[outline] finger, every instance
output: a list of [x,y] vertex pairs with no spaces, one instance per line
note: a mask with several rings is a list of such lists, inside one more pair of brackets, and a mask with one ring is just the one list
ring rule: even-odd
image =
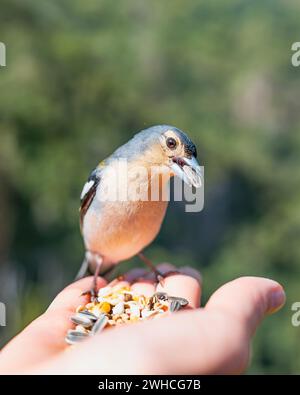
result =
[[[155,319],[145,322],[127,326],[120,326],[117,330],[103,331],[100,336],[95,336],[83,344],[81,349],[83,357],[74,365],[73,361],[76,360],[75,349],[65,354],[64,366],[73,366],[72,374],[172,374],[210,374],[233,373],[238,371],[241,365],[239,352],[240,350],[231,328],[227,329],[225,319],[220,316],[212,320],[203,308],[178,312],[157,320]],[[102,365],[98,355],[109,355],[109,359],[104,359]],[[84,357],[89,359],[89,364],[84,363]],[[120,358],[120,350],[122,350],[122,358]],[[54,373],[58,370],[53,366]]]
[[[142,294],[148,297],[152,296],[154,293],[156,289],[156,276],[154,272],[147,272],[145,271],[142,277],[136,280],[137,281],[133,284],[132,285],[132,290],[137,293]],[[163,263],[159,265],[157,265],[157,270],[162,274],[164,274],[171,270],[174,270],[174,266],[168,263]]]
[[[149,355],[154,359],[149,366],[144,367],[142,363],[142,354],[137,368],[154,374],[160,372],[165,374],[204,373],[240,373],[246,368],[249,356],[249,343],[250,337],[264,315],[278,310],[285,300],[285,296],[281,285],[274,281],[268,279],[248,277],[233,281],[220,288],[211,298],[205,309],[197,309],[193,311],[183,311],[169,316],[162,320],[148,322],[139,328],[139,337],[146,338],[152,333],[160,333],[157,337],[151,338]],[[176,275],[165,279],[167,289],[170,282],[176,281]],[[128,337],[134,335],[128,331],[135,328],[126,328]],[[180,358],[174,358],[174,355],[180,355]],[[159,360],[154,356],[160,355]],[[134,349],[133,343],[129,342]],[[142,348],[141,344],[137,348]]]
[[203,281],[202,280],[202,276],[200,272],[194,268],[187,266],[182,266],[184,267],[180,267],[179,270],[180,272],[187,275],[191,277],[194,277],[199,283],[201,288],[202,286]]
[[129,282],[132,283],[145,276],[146,276],[147,272],[145,269],[141,268],[136,268],[132,269],[124,274],[124,279]]
[[[252,315],[257,315],[255,307],[263,305],[262,312],[272,312],[283,303],[281,286],[274,281],[263,279],[248,278],[236,280],[224,286],[214,294],[206,308],[180,312],[167,316],[163,319],[150,321],[136,325],[120,327],[118,331],[107,331],[83,345],[85,355],[89,356],[90,362],[88,367],[84,364],[74,366],[77,373],[106,374],[204,374],[231,374],[240,372],[246,367],[248,359],[248,341],[241,333],[239,321],[244,315],[243,307],[250,305],[252,306],[244,318],[246,327]],[[95,352],[98,348],[104,356],[107,352],[110,357],[109,361],[99,368],[99,353]],[[71,350],[66,356],[72,362],[73,358]],[[120,348],[126,361],[119,356]],[[225,309],[229,314],[223,314]],[[230,312],[234,318],[229,318]],[[110,348],[113,343],[115,348]]]
[[149,297],[153,295],[155,291],[155,285],[153,281],[145,279],[141,279],[136,282],[132,284],[131,288],[133,292],[144,296]]
[[115,291],[120,290],[122,288],[128,287],[130,285],[129,282],[124,279],[124,276],[114,279],[107,284],[108,287],[113,287]]
[[285,294],[282,286],[278,283],[272,280],[264,278],[248,277],[242,277],[224,285],[213,294],[209,300],[205,308],[207,311],[218,310],[232,314],[239,323],[247,335],[251,336],[265,315],[275,312],[282,307],[285,302]]
[[[75,309],[81,304],[86,304],[89,300],[89,296],[83,296],[82,293],[90,289],[93,284],[93,277],[86,277],[69,285],[57,295],[45,313],[40,316],[24,329],[5,349],[6,357],[8,354],[7,361],[10,357],[14,362],[14,369],[18,369],[18,356],[19,350],[25,347],[31,350],[27,358],[27,363],[38,363],[43,360],[45,356],[49,357],[66,348],[64,337],[67,330],[71,325],[70,316],[74,313]],[[98,287],[102,287],[106,285],[106,281],[101,278],[97,278]]]
[[[79,280],[71,284],[59,293],[47,309],[46,313],[55,310],[59,310],[64,309],[68,311],[74,312],[79,305],[83,305],[89,302],[90,297],[87,295],[81,295],[85,292],[91,289],[93,285],[93,277],[91,276]],[[98,276],[97,283],[98,288],[104,287],[108,283],[102,278]]]
[[201,290],[200,283],[193,277],[184,274],[175,274],[171,276],[164,278],[162,284],[158,284],[156,288],[157,292],[165,292],[171,296],[176,296],[186,298],[189,302],[189,306],[196,308],[200,306]]
[[[156,267],[157,271],[161,274],[163,275],[167,273],[168,272],[175,270],[176,268],[175,266],[169,263],[165,262],[164,263],[158,264]],[[151,281],[156,282],[157,280],[157,273],[156,273],[153,271],[147,271],[143,276],[143,278]]]

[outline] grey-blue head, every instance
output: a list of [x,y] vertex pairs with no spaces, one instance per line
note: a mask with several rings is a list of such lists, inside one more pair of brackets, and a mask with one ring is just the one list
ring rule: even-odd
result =
[[130,161],[134,161],[143,162],[148,165],[154,165],[169,166],[174,175],[178,176],[189,184],[197,187],[201,185],[201,178],[200,167],[196,159],[197,155],[196,146],[184,132],[174,126],[166,125],[156,125],[143,130],[138,133],[129,141],[115,151],[111,157],[113,159],[126,159]]

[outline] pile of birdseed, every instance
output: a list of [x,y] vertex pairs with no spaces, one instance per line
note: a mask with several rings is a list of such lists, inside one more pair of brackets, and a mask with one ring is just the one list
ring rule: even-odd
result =
[[130,287],[119,284],[114,286],[107,286],[99,290],[97,298],[93,301],[83,306],[81,305],[76,309],[76,313],[71,317],[71,321],[75,324],[75,328],[68,331],[65,339],[67,343],[72,345],[80,342],[91,336],[107,328],[124,324],[129,324],[141,321],[158,318],[165,314],[174,312],[188,305],[188,301],[180,297],[170,296],[164,292],[156,292],[150,297],[138,294],[132,291]]

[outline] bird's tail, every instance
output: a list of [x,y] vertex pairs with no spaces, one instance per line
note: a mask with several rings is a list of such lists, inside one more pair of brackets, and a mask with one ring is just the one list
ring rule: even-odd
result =
[[82,278],[86,277],[88,275],[92,274],[89,267],[89,262],[87,257],[85,254],[85,256],[78,272],[75,278],[75,281],[80,280]]

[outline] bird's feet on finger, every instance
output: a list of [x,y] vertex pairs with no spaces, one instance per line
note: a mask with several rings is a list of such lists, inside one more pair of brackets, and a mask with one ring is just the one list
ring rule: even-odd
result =
[[88,290],[87,290],[82,293],[81,296],[87,296],[89,297],[91,302],[95,301],[97,298],[98,290],[96,290],[93,288]]

